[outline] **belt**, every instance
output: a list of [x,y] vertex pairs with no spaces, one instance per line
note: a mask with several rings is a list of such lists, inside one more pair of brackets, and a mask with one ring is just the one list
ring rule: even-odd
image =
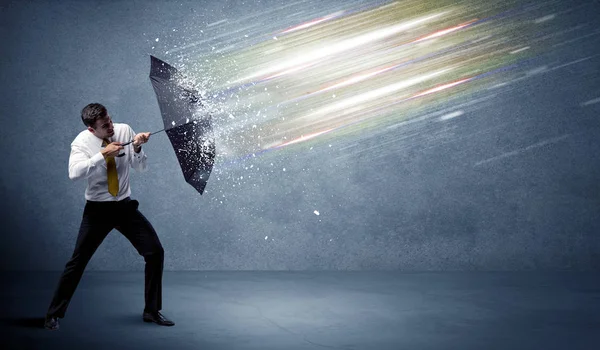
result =
[[87,200],[86,203],[95,204],[100,204],[117,203],[126,203],[130,201],[131,201],[131,197],[127,197],[123,199],[118,201],[95,201]]

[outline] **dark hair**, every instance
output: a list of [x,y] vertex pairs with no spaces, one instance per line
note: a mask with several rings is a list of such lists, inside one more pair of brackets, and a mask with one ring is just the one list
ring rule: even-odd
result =
[[96,103],[91,103],[84,107],[81,113],[81,117],[84,124],[89,127],[93,127],[98,119],[105,118],[108,114],[107,110],[102,104]]

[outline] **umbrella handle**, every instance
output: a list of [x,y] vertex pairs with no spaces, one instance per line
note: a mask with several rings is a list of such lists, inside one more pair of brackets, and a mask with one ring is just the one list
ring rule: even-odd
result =
[[[135,140],[131,140],[131,141],[121,144],[121,146],[126,146],[132,143]],[[150,135],[152,135],[160,132],[165,131],[165,129],[161,129],[161,130],[150,133]]]

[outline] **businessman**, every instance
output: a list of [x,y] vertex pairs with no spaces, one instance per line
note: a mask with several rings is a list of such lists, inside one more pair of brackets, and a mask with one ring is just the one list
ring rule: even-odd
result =
[[[128,124],[113,123],[105,107],[98,103],[92,103],[83,108],[81,118],[87,129],[78,134],[72,143],[69,161],[69,176],[72,180],[87,179],[87,187],[85,193],[86,202],[77,239],[73,253],[60,278],[45,318],[45,329],[59,330],[59,319],[64,317],[71,299],[79,283],[87,264],[108,233],[115,229],[119,231],[128,239],[145,261],[145,307],[142,314],[142,320],[164,326],[171,326],[175,324],[159,312],[162,307],[162,283],[164,251],[158,236],[150,223],[138,209],[138,201],[130,198],[129,171],[130,167],[138,171],[145,171],[147,167],[147,157],[141,146],[149,140],[150,133],[135,133]],[[122,145],[132,140],[131,145]]]

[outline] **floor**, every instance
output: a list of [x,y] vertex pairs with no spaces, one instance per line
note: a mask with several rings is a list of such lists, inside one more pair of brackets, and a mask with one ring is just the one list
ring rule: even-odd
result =
[[3,272],[0,276],[5,283],[0,290],[3,314],[0,318],[3,349],[330,349],[596,349],[600,341],[600,282],[597,273],[549,272],[452,272],[448,273],[366,272],[166,272],[163,281],[163,313],[177,324],[173,327],[163,327],[142,322],[143,294],[143,272],[101,272],[87,271],[57,332],[42,329],[44,315],[60,272]]

